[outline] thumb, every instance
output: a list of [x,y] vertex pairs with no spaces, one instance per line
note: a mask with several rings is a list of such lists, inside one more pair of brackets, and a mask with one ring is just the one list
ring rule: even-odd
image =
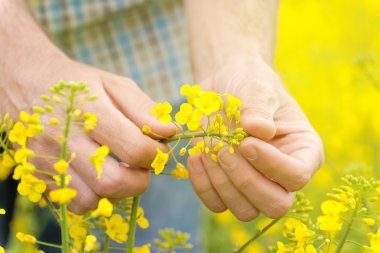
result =
[[268,106],[264,104],[255,103],[251,103],[243,105],[241,111],[241,115],[240,126],[249,134],[262,140],[267,141],[271,139],[275,136],[276,132],[276,128],[274,122],[274,110]]
[[177,131],[176,127],[172,124],[167,124],[159,122],[151,113],[151,108],[155,108],[155,102],[138,87],[133,80],[108,73],[103,72],[101,76],[105,90],[108,95],[116,107],[128,118],[141,129],[144,124],[148,125],[154,132],[163,136],[173,136]]

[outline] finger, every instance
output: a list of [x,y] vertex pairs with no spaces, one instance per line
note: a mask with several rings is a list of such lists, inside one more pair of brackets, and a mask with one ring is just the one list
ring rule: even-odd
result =
[[223,148],[219,151],[218,156],[221,167],[237,189],[258,209],[270,218],[278,218],[286,214],[292,205],[294,197],[293,194],[288,192],[279,185],[264,176],[253,168],[244,158],[244,157],[237,152],[231,154],[227,148]]
[[103,97],[94,102],[88,110],[98,114],[98,122],[96,128],[90,134],[92,138],[96,140],[96,142],[109,146],[113,153],[126,163],[132,166],[139,167],[149,168],[157,153],[156,148],[158,147],[162,150],[167,150],[166,146],[142,134],[141,130],[134,124],[130,121],[115,107],[111,103],[107,98]]
[[121,164],[111,157],[109,156],[105,158],[105,162],[102,166],[103,173],[98,178],[98,173],[93,165],[90,161],[90,156],[95,154],[99,145],[92,140],[89,136],[78,136],[77,138],[73,138],[69,143],[69,147],[70,151],[78,153],[77,158],[72,161],[71,165],[80,178],[82,178],[90,187],[97,194],[102,197],[113,198],[123,198],[129,196],[134,196],[142,194],[146,190],[149,185],[150,179],[149,171],[143,168],[131,167],[126,167]]
[[[277,91],[273,90],[273,85],[269,83],[255,79],[256,80],[242,80],[243,84],[239,85],[239,89],[238,94],[243,103],[241,107],[241,116],[240,125],[245,131],[251,135],[264,140],[270,140],[275,136],[276,130],[274,119],[274,115],[279,106],[277,95]],[[275,80],[271,81],[275,83]]]
[[206,206],[210,210],[217,213],[225,211],[226,207],[220,197],[216,191],[213,187],[210,181],[203,165],[199,154],[189,157],[188,162],[188,167],[190,180],[194,190],[201,200]]
[[177,128],[172,124],[167,124],[159,122],[151,113],[151,109],[155,107],[155,102],[150,99],[131,79],[125,78],[107,73],[103,73],[102,78],[104,87],[107,93],[111,98],[113,102],[121,112],[140,128],[145,124],[152,128],[154,132],[164,136],[172,136],[177,132]]
[[310,143],[297,149],[293,152],[289,154],[283,153],[274,146],[259,139],[251,137],[245,139],[241,144],[238,151],[243,155],[252,166],[262,173],[275,181],[291,192],[297,191],[303,188],[307,183],[320,165],[320,151],[316,144]]
[[237,218],[242,221],[250,221],[258,216],[259,212],[235,187],[229,179],[219,164],[212,161],[209,155],[202,155],[202,162],[213,186],[216,190],[224,203]]

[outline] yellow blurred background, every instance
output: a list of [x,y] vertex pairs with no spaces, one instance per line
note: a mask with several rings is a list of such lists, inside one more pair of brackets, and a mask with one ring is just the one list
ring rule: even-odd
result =
[[[319,0],[309,1],[287,0],[280,3],[276,61],[276,68],[290,92],[300,104],[324,142],[326,163],[317,173],[304,191],[315,207],[314,213],[320,213],[319,204],[331,188],[338,185],[341,176],[348,173],[374,176],[380,180],[380,0]],[[216,253],[231,252],[231,248],[241,245],[253,235],[261,223],[267,222],[264,217],[255,222],[247,224],[240,223],[228,213],[213,215],[208,224],[206,234],[211,236],[205,239],[208,253]],[[276,240],[282,237],[278,226],[246,250],[247,253],[268,252],[267,247],[276,245]],[[357,246],[348,246],[344,252],[362,252]],[[363,244],[368,243],[365,235],[355,239]]]

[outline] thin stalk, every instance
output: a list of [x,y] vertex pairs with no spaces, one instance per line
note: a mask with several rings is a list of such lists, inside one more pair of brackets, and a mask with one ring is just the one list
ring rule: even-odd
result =
[[60,219],[59,214],[56,208],[47,196],[46,193],[43,193],[42,196],[45,201],[46,201],[47,205],[58,222]]
[[60,250],[61,246],[59,245],[53,244],[45,242],[39,241],[34,242],[37,244],[46,246],[54,248],[59,248]]
[[355,218],[358,207],[358,204],[356,204],[356,206],[352,214],[350,221],[347,226],[342,238],[342,239],[339,243],[335,251],[335,253],[340,253],[347,239],[348,235],[351,230],[352,224],[353,226],[354,218]]
[[172,142],[177,141],[180,139],[188,139],[200,137],[226,137],[221,134],[217,133],[198,132],[193,133],[191,132],[185,132],[182,134],[177,134],[169,138],[167,138],[160,141],[163,143],[168,143]]
[[126,246],[126,253],[132,253],[134,245],[135,233],[137,217],[137,212],[139,204],[140,198],[139,196],[135,196],[137,197],[133,197],[133,203],[132,203],[130,219],[129,224],[129,229],[128,238]]
[[278,222],[281,218],[277,218],[279,219],[275,219],[266,226],[260,231],[258,232],[249,240],[242,246],[238,249],[233,252],[236,253],[240,253],[253,242],[262,235],[269,229]]
[[[60,158],[65,160],[66,162],[67,158],[68,144],[70,130],[70,126],[73,120],[72,113],[74,109],[75,91],[72,90],[70,95],[69,106],[67,110],[67,115],[66,122],[64,130],[64,136],[62,144]],[[69,253],[69,237],[68,233],[67,210],[67,204],[62,204],[61,206],[60,204],[61,218],[60,222],[61,226],[61,233],[62,249],[62,253]],[[63,174],[59,177],[61,177],[61,188],[65,188],[65,175]]]
[[104,246],[103,253],[108,253],[110,248],[109,246],[110,238],[106,233],[104,241]]

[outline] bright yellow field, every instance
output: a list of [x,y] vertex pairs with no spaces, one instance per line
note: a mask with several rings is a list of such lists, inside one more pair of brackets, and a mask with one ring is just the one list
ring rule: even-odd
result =
[[[307,1],[288,0],[281,1],[276,58],[276,67],[288,89],[304,110],[324,142],[326,162],[304,191],[314,207],[314,216],[320,213],[320,204],[325,198],[325,194],[333,187],[339,185],[341,176],[350,173],[358,175],[373,176],[380,180],[380,14],[380,1],[372,0],[329,0]],[[206,241],[209,252],[230,252],[233,245],[241,245],[255,233],[258,224],[265,222],[260,220],[250,224],[238,223],[231,215],[226,214],[216,215],[207,228],[208,233],[216,234]],[[245,252],[268,252],[268,246],[276,246],[276,241],[282,238],[280,228],[276,227]],[[354,239],[361,244],[369,245],[366,231],[359,235],[354,232]],[[347,245],[342,252],[361,252],[361,248],[356,245]],[[219,232],[213,233],[217,227]]]

